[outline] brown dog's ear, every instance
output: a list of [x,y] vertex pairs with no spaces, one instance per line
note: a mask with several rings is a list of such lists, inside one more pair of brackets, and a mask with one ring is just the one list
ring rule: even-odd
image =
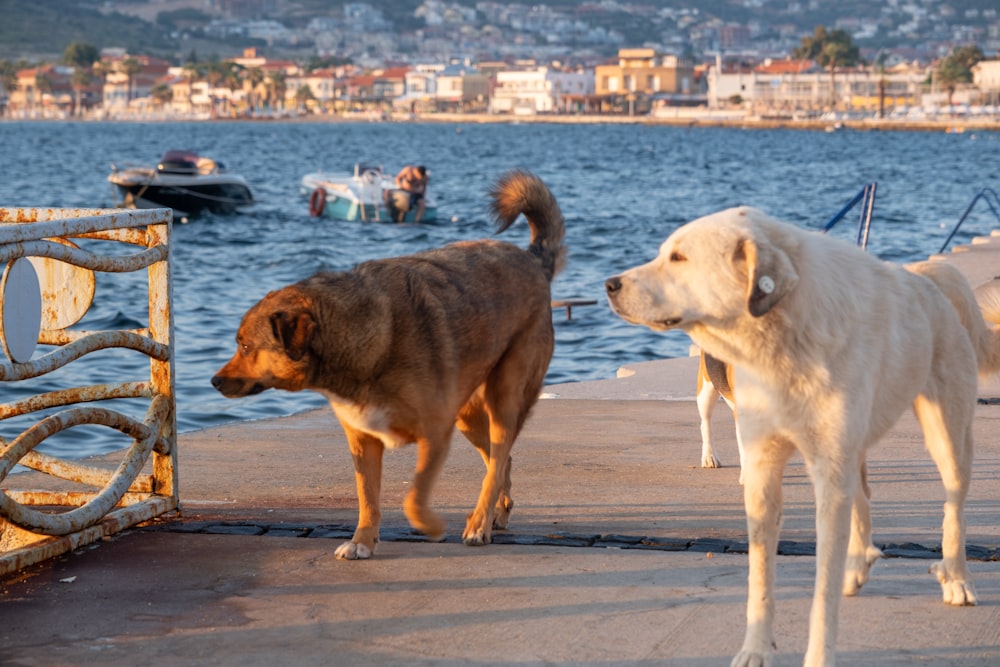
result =
[[787,254],[777,246],[766,242],[761,244],[756,243],[752,238],[744,238],[737,245],[733,258],[734,263],[744,263],[746,268],[747,284],[747,304],[749,312],[755,317],[760,317],[767,313],[786,295],[794,288],[798,281],[798,276]]
[[303,357],[308,348],[313,336],[317,324],[309,311],[301,311],[292,313],[280,311],[271,314],[271,323],[274,336],[284,349],[290,359],[297,361]]

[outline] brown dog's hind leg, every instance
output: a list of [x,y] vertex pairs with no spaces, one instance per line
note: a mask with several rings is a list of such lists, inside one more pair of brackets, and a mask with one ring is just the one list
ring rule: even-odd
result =
[[382,464],[384,445],[378,438],[343,425],[352,454],[355,470],[359,504],[359,520],[352,540],[341,545],[335,552],[336,558],[349,560],[366,559],[372,556],[379,540],[380,510],[380,495]]
[[[468,546],[490,544],[495,508],[510,488],[511,450],[532,407],[538,399],[552,350],[551,319],[549,315],[538,321],[549,330],[524,332],[521,345],[514,343],[489,377],[482,391],[484,410],[489,419],[489,457],[480,495],[476,507],[467,519],[462,541]],[[503,514],[508,514],[512,503],[502,502]],[[501,517],[500,522],[506,525],[506,517]],[[544,340],[550,341],[549,345],[542,344]]]
[[[469,400],[458,415],[456,425],[463,434],[475,447],[480,454],[488,470],[490,462],[490,442],[489,417],[486,411],[481,391],[477,391]],[[494,510],[493,528],[500,529],[506,529],[509,521],[509,517],[514,505],[511,495],[511,479],[510,474],[512,463],[511,457],[508,456],[503,475],[503,483],[500,488],[498,497]]]
[[411,525],[433,541],[441,541],[444,537],[444,523],[430,507],[430,497],[433,486],[442,468],[450,446],[451,430],[450,425],[447,429],[433,437],[418,438],[417,442],[418,454],[413,486],[404,501],[404,512]]

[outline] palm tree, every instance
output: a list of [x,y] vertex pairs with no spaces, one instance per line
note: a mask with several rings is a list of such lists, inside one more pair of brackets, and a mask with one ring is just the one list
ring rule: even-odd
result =
[[187,105],[189,113],[193,112],[193,82],[201,78],[203,70],[200,64],[196,61],[188,61],[182,68],[183,76],[187,82]]
[[156,107],[161,109],[164,105],[172,100],[173,94],[173,90],[165,83],[158,83],[151,89],[150,94]]
[[308,84],[302,84],[296,91],[295,97],[299,109],[306,110],[308,101],[316,99],[311,88]]
[[15,65],[8,61],[0,61],[0,89],[2,89],[8,101],[12,92],[16,92],[18,86],[17,69]]
[[120,69],[127,76],[127,105],[133,100],[133,82],[135,75],[141,71],[143,66],[139,61],[134,58],[130,57],[122,61],[120,65]]
[[35,91],[32,102],[33,105],[42,103],[44,94],[51,93],[53,87],[52,82],[45,70],[39,68],[35,78]]
[[213,114],[216,113],[216,106],[215,89],[224,81],[226,74],[226,65],[216,60],[208,63],[205,76],[210,88],[211,105]]
[[82,92],[96,80],[89,68],[77,67],[73,70],[72,81],[72,85],[75,97],[75,104],[74,115],[83,116],[82,99]]
[[68,45],[64,52],[64,62],[74,68],[72,82],[75,98],[74,111],[76,115],[82,115],[82,106],[81,99],[83,90],[94,81],[92,70],[94,64],[99,58],[99,51],[95,46],[81,42],[74,41]]
[[252,67],[243,71],[244,79],[251,86],[248,95],[248,103],[252,112],[258,111],[259,100],[258,89],[265,79],[263,71],[256,67]]
[[243,73],[245,68],[241,65],[230,61],[225,61],[226,69],[223,82],[230,92],[229,102],[231,110],[234,93],[242,88]]
[[948,106],[952,106],[954,92],[955,92],[959,83],[971,83],[973,79],[972,70],[974,65],[984,59],[984,55],[978,45],[955,47],[952,52],[940,61],[937,70],[937,81],[944,87],[948,97]]
[[269,103],[273,97],[279,108],[283,110],[284,106],[285,97],[287,90],[287,85],[284,72],[280,71],[274,71],[268,74],[268,97]]
[[846,31],[838,29],[828,32],[824,26],[816,26],[813,35],[802,38],[800,47],[793,50],[793,57],[797,58],[814,60],[821,66],[829,68],[830,74],[830,88],[831,106],[836,107],[835,82],[836,67],[854,66],[861,62],[859,48],[852,43],[850,35]]

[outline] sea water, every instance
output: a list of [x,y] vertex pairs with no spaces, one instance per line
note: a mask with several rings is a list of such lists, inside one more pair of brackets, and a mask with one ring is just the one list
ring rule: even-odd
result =
[[[167,148],[192,149],[220,160],[251,183],[258,205],[234,216],[209,216],[173,225],[172,246],[178,424],[181,432],[233,421],[297,413],[326,403],[317,393],[272,391],[239,400],[225,399],[210,386],[210,377],[235,351],[234,335],[242,314],[267,292],[323,269],[346,270],[362,260],[411,253],[452,242],[493,236],[486,192],[497,177],[511,167],[532,170],[550,186],[566,218],[569,263],[553,284],[553,299],[595,299],[598,304],[553,313],[557,346],[546,380],[547,384],[612,378],[619,366],[687,354],[690,342],[682,332],[658,333],[624,323],[607,309],[603,279],[654,257],[661,242],[685,221],[731,206],[752,205],[800,226],[819,228],[870,181],[878,184],[868,251],[892,262],[918,260],[936,252],[977,192],[986,187],[1000,189],[1000,133],[893,132],[762,130],[625,125],[259,122],[146,123],[0,122],[0,206],[107,207],[116,202],[107,179],[112,164],[154,163]],[[439,206],[439,222],[426,225],[347,222],[311,218],[299,187],[301,176],[312,171],[349,172],[357,161],[381,163],[391,173],[410,163],[428,166],[431,196]],[[135,326],[127,304],[112,295],[117,277],[99,273],[95,304],[82,323],[87,328]],[[74,429],[72,441],[50,446],[64,455],[86,456],[122,446],[121,440]],[[71,364],[78,384],[121,380],[119,369],[85,360]],[[971,235],[987,233],[998,222],[981,203],[952,243],[967,242]],[[856,207],[831,233],[854,240],[860,211]],[[524,247],[528,229],[522,220],[500,237]],[[5,402],[13,393],[0,387]]]

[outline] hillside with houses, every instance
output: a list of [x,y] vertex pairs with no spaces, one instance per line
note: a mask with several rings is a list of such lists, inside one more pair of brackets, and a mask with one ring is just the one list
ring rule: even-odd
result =
[[[108,21],[144,22],[150,26],[149,48],[87,42],[87,35],[66,44],[62,53],[35,60],[24,58],[0,60],[0,115],[9,118],[270,118],[295,116],[382,117],[453,113],[529,116],[571,114],[801,118],[906,117],[934,115],[995,115],[1000,94],[1000,16],[991,3],[969,0],[949,3],[890,0],[884,4],[750,0],[709,2],[687,7],[680,2],[639,5],[614,2],[533,4],[478,2],[321,2],[278,0],[120,0],[78,3]],[[22,0],[7,0],[15,10],[4,16],[31,26]],[[843,51],[810,50],[805,46],[836,37]],[[9,23],[0,33],[0,52],[10,52]]]

